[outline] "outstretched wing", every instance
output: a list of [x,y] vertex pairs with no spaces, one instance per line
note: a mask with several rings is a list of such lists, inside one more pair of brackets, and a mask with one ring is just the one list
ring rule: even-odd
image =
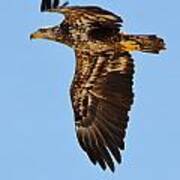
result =
[[[72,29],[86,29],[84,30],[88,31],[88,26],[91,30],[94,29],[96,33],[91,33],[94,34],[99,33],[99,34],[103,33],[101,31],[102,29],[108,33],[111,34],[119,32],[119,28],[121,27],[121,23],[123,22],[120,16],[118,16],[115,14],[109,11],[103,9],[99,7],[93,6],[67,6],[69,7],[64,6],[60,6],[58,7],[49,9],[48,11],[50,12],[54,12],[63,14],[65,15],[65,19],[63,23],[68,24],[69,27],[72,27]],[[99,30],[100,32],[97,31]]]
[[108,52],[97,55],[90,55],[81,51],[76,51],[76,56],[77,60],[75,76],[71,88],[71,95],[75,118],[75,124],[78,141],[85,152],[86,152],[90,159],[94,164],[98,163],[104,170],[108,165],[113,172],[114,170],[114,163],[112,157],[114,157],[119,164],[121,161],[121,157],[120,150],[124,150],[124,141],[128,120],[128,112],[133,102],[132,81],[134,69],[133,60],[128,52],[119,52],[121,53]]

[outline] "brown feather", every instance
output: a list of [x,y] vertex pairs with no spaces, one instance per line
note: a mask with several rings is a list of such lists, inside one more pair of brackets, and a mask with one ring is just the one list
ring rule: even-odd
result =
[[[132,82],[133,65],[131,57],[126,53],[120,53],[113,56],[108,56],[101,53],[101,56],[84,54],[82,51],[77,51],[77,58],[76,72],[71,89],[71,93],[75,114],[80,114],[75,116],[79,118],[76,121],[76,127],[77,131],[78,137],[81,146],[87,153],[90,159],[95,164],[97,161],[103,169],[107,164],[113,172],[114,170],[114,163],[109,151],[112,153],[117,162],[121,163],[121,157],[119,147],[122,151],[124,148],[124,138],[126,133],[125,130],[127,126],[128,118],[128,112],[133,101]],[[121,71],[112,71],[117,66]],[[114,61],[123,61],[123,63],[120,62],[114,63]],[[79,117],[83,114],[83,118]],[[113,66],[110,65],[113,61]]]

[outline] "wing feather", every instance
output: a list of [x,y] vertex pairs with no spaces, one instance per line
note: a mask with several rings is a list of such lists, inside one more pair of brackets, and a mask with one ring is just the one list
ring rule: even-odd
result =
[[56,8],[59,4],[59,0],[42,0],[41,5],[41,10],[42,12],[52,8]]
[[77,61],[75,75],[71,88],[71,93],[72,103],[75,115],[75,123],[78,141],[83,149],[87,154],[93,164],[98,163],[102,169],[106,169],[107,165],[114,172],[114,164],[113,157],[119,164],[121,161],[121,157],[120,150],[123,150],[125,145],[124,140],[127,126],[129,118],[128,113],[133,102],[133,94],[132,90],[134,66],[132,58],[127,52],[115,54],[112,56],[103,53],[101,54],[88,54],[78,50],[76,54]]
[[[111,12],[99,7],[95,6],[61,6],[57,7],[49,9],[50,12],[54,12],[64,14],[67,18],[71,18],[75,20],[80,19],[83,14],[83,18],[88,19],[86,20],[99,22],[100,20],[105,22],[118,22],[122,23],[123,21],[121,17]],[[96,20],[96,17],[100,18],[99,19],[99,20]],[[47,1],[48,3],[48,0],[44,0]]]
[[119,32],[121,25],[123,21],[120,16],[118,16],[115,14],[99,7],[91,6],[61,6],[57,7],[48,9],[49,12],[54,12],[59,13],[64,15],[65,17],[64,23],[69,25],[67,26],[72,27],[74,28],[72,29],[81,29],[81,32],[85,31],[90,38],[104,40],[104,38],[108,39],[108,38],[113,36]]

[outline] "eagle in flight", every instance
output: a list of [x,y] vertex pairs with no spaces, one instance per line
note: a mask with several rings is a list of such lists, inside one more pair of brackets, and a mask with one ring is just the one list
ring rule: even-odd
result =
[[96,6],[56,6],[56,3],[53,8],[43,8],[49,12],[62,13],[65,17],[61,24],[53,27],[40,29],[30,35],[31,39],[45,39],[54,41],[65,44],[74,49],[76,58],[76,65],[74,78],[70,90],[70,92],[75,119],[75,128],[79,144],[86,153],[93,164],[99,164],[104,171],[108,167],[113,171],[115,170],[114,161],[121,163],[121,150],[124,150],[125,146],[124,140],[129,119],[128,113],[133,102],[134,95],[132,90],[134,69],[134,62],[130,54],[133,51],[138,51],[157,54],[166,47],[163,40],[155,35],[132,35],[126,34],[120,31],[122,21],[121,17],[111,12]]

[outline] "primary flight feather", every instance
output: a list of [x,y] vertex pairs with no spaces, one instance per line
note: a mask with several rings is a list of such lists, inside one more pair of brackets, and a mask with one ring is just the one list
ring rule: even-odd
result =
[[114,172],[114,159],[119,163],[121,162],[121,152],[125,147],[124,140],[129,119],[128,113],[133,102],[134,95],[132,90],[134,69],[134,62],[130,54],[133,51],[138,51],[150,53],[159,53],[160,50],[165,49],[163,39],[159,38],[155,35],[130,35],[122,33],[120,29],[122,21],[121,17],[116,15],[111,12],[99,7],[91,6],[71,6],[67,7],[63,6],[57,7],[48,10],[49,12],[64,13],[65,18],[61,24],[50,28],[39,29],[39,30],[31,35],[31,39],[46,39],[58,42],[63,43],[74,49],[76,57],[76,66],[74,78],[70,90],[71,97],[75,118],[75,126],[78,140],[82,148],[87,154],[93,164],[99,164],[105,170],[107,166]]

